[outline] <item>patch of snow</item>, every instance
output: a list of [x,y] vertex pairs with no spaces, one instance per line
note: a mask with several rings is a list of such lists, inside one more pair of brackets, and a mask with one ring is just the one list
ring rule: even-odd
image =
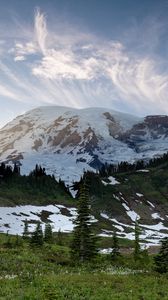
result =
[[110,182],[109,184],[114,185],[119,184],[121,183],[117,181],[114,177],[110,176],[107,178],[111,181]]
[[151,242],[147,243],[144,243],[140,242],[141,251],[142,250],[148,249],[152,246],[156,246],[156,243],[149,243]]
[[49,213],[48,220],[52,222],[53,231],[58,231],[59,229],[62,231],[72,231],[73,229],[73,219],[75,218],[76,214],[75,215],[76,210],[75,208],[71,209],[71,217],[61,214],[61,208],[66,208],[62,205],[54,205],[40,206],[24,205],[26,206],[6,207],[1,207],[0,210],[0,231],[3,232],[7,232],[7,231],[11,234],[17,234],[22,235],[24,227],[24,223],[26,219],[27,220],[29,224],[28,224],[30,233],[35,227],[38,220],[42,223],[43,230],[45,226],[45,223],[41,222],[40,213],[41,215],[42,211],[46,211]]
[[101,249],[100,248],[99,253],[104,254],[110,254],[112,252],[113,248],[108,248],[104,249]]
[[106,182],[102,180],[102,182],[106,187],[109,183]]
[[[167,236],[168,233],[168,228],[163,225],[161,222],[155,225],[147,225],[138,223],[141,230],[140,237],[141,240],[145,240],[147,242],[144,244],[152,243],[150,244],[155,245],[159,244],[161,239]],[[103,213],[101,213],[101,216],[106,219],[114,223],[113,226],[120,231],[117,231],[117,235],[122,238],[126,238],[130,240],[134,240],[135,238],[134,227],[135,229],[135,224],[131,225],[122,223],[115,219],[114,218],[110,218],[107,214]],[[103,231],[99,236],[110,237],[114,236],[112,231],[104,230]],[[121,228],[117,228],[119,226],[123,227],[122,228],[124,230],[120,230]],[[163,233],[162,230],[165,230],[167,233]],[[129,229],[130,232],[125,232]],[[135,220],[135,215],[134,218]]]
[[136,220],[140,219],[140,217],[135,211],[131,210],[130,211],[126,211],[127,215],[131,218],[131,220],[135,222]]
[[154,204],[149,201],[146,202],[152,207],[155,208]]
[[114,194],[113,193],[113,197],[117,200],[120,201],[120,198]]
[[125,203],[122,203],[123,206],[126,210],[127,215],[130,217],[133,222],[134,222],[139,219],[140,219],[140,217],[135,211],[131,210],[130,209]]
[[119,184],[121,183],[117,181],[114,177],[110,176],[108,178],[109,182],[106,182],[102,180],[102,182],[105,186],[110,185],[114,185]]
[[158,214],[160,213],[154,213],[151,215],[153,219],[159,219],[164,220],[164,218],[163,218]]
[[160,231],[161,230],[167,230],[168,228],[164,226],[162,222],[157,223],[159,224],[151,225],[147,225],[143,224],[143,226],[141,223],[141,227],[145,227],[149,229]]
[[75,198],[77,194],[77,190],[74,191],[73,188],[69,187],[69,190],[73,198]]
[[122,205],[127,211],[131,209],[124,203],[122,203]]
[[135,172],[140,172],[147,173],[150,171],[146,169],[140,169],[142,170],[138,170]]
[[[42,206],[24,205],[26,206],[6,207],[0,207],[0,232],[5,232],[3,233],[9,232],[9,234],[15,234],[22,235],[24,228],[24,223],[26,219],[28,222],[29,232],[32,232],[35,228],[38,221],[40,221],[42,225],[43,231],[45,227],[45,223],[41,221],[41,213],[44,211],[48,213],[47,221],[50,221],[53,229],[56,233],[59,229],[64,232],[71,232],[74,226],[73,222],[77,215],[77,211],[75,207],[67,208],[62,205],[52,205]],[[70,212],[70,216],[62,214],[61,209],[64,208]],[[94,216],[90,216],[90,222],[97,222]]]
[[139,197],[143,197],[144,195],[140,193],[136,193],[137,196]]

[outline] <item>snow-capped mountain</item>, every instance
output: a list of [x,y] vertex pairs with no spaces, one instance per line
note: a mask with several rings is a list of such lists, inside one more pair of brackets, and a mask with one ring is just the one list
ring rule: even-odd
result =
[[23,115],[19,116],[0,130],[0,161],[19,161],[22,165],[21,169],[22,173],[29,173],[34,167],[36,163],[40,164],[46,168],[47,172],[54,174],[69,183],[79,179],[84,170],[94,170],[99,167],[103,163],[115,163],[126,160],[132,162],[135,160],[143,158],[150,158],[156,155],[164,153],[168,150],[168,116],[149,116],[142,118],[103,108],[97,108],[77,109],[65,107],[53,106],[46,106],[29,111]]

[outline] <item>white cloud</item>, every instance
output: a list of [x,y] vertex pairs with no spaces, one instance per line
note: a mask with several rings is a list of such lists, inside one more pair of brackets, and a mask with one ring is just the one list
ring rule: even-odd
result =
[[37,66],[33,68],[33,74],[36,75],[46,78],[52,79],[56,79],[59,77],[69,79],[85,80],[89,80],[95,77],[95,70],[96,70],[98,66],[98,62],[95,58],[91,57],[83,59],[80,55],[76,56],[72,51],[69,51],[65,52],[64,50],[60,51],[57,51],[53,49],[48,51],[47,55],[43,57],[41,63],[37,65]]
[[40,13],[39,9],[38,9],[35,15],[35,22],[34,26],[35,32],[35,36],[39,47],[42,53],[45,54],[46,49],[46,45],[47,31],[46,20],[44,14]]
[[14,53],[14,61],[25,60],[26,60],[26,56],[27,56],[37,53],[37,46],[32,42],[28,42],[24,44],[16,42],[15,45],[15,47],[9,50],[9,53]]
[[[124,106],[129,111],[142,114],[148,113],[168,111],[167,99],[168,89],[168,66],[167,61],[164,66],[164,74],[161,69],[162,57],[153,56],[151,52],[140,54],[132,49],[128,51],[124,43],[116,41],[103,40],[88,33],[82,32],[64,24],[56,24],[56,32],[51,31],[47,26],[45,15],[37,10],[35,16],[34,27],[30,32],[20,38],[13,38],[14,42],[13,48],[10,48],[8,55],[14,57],[16,67],[4,65],[2,70],[4,74],[13,84],[16,88],[10,87],[4,90],[8,96],[16,96],[20,97],[20,101],[34,103],[34,105],[39,105],[39,103],[54,103],[56,104],[80,107],[89,106],[108,106],[116,109],[120,109],[124,110]],[[154,45],[158,44],[158,38],[153,41]],[[154,29],[159,30],[156,24]]]
[[15,95],[9,88],[5,86],[0,84],[0,96],[6,97],[9,98],[15,99]]
[[15,55],[14,61],[24,61],[25,59],[25,57],[20,55],[16,56]]

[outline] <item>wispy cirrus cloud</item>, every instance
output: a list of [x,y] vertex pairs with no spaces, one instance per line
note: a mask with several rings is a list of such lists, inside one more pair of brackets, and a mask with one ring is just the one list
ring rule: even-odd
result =
[[26,59],[26,56],[34,54],[37,52],[37,48],[35,44],[32,42],[28,42],[24,45],[21,43],[17,43],[19,42],[15,43],[15,47],[9,50],[11,51],[8,51],[15,54],[14,60],[17,61],[21,61]]
[[41,14],[39,9],[37,9],[36,12],[34,26],[35,35],[36,41],[39,47],[39,48],[44,55],[45,55],[46,49],[46,41],[48,33],[47,30],[47,26],[45,16],[42,12]]
[[[34,26],[24,36],[24,29],[20,38],[13,36],[13,45],[8,50],[8,58],[5,54],[5,59],[0,66],[3,76],[0,76],[0,95],[23,102],[36,106],[45,103],[78,107],[95,106],[103,106],[138,114],[157,113],[168,112],[167,98],[168,88],[168,63],[161,57],[152,52],[152,45],[150,45],[150,51],[144,51],[147,42],[145,36],[143,46],[139,52],[138,46],[134,48],[128,48],[131,44],[131,34],[135,45],[135,29],[131,31],[128,43],[124,42],[126,38],[121,41],[102,39],[90,33],[78,30],[70,26],[56,24],[54,33],[47,25],[47,18],[40,10],[36,10],[34,21]],[[150,40],[154,48],[158,43],[158,37]],[[158,34],[162,27],[154,23],[154,29]],[[6,86],[5,82],[8,78],[11,83]]]

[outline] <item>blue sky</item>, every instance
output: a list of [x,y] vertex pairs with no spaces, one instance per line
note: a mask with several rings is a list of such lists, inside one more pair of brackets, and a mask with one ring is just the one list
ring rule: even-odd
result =
[[127,0],[43,0],[39,1],[11,0],[6,1],[0,0],[0,122],[0,126],[28,110],[41,105],[62,105],[80,108],[96,106],[105,107],[142,116],[149,114],[168,114],[168,22],[167,18],[168,10],[168,0],[147,0],[143,1]]

